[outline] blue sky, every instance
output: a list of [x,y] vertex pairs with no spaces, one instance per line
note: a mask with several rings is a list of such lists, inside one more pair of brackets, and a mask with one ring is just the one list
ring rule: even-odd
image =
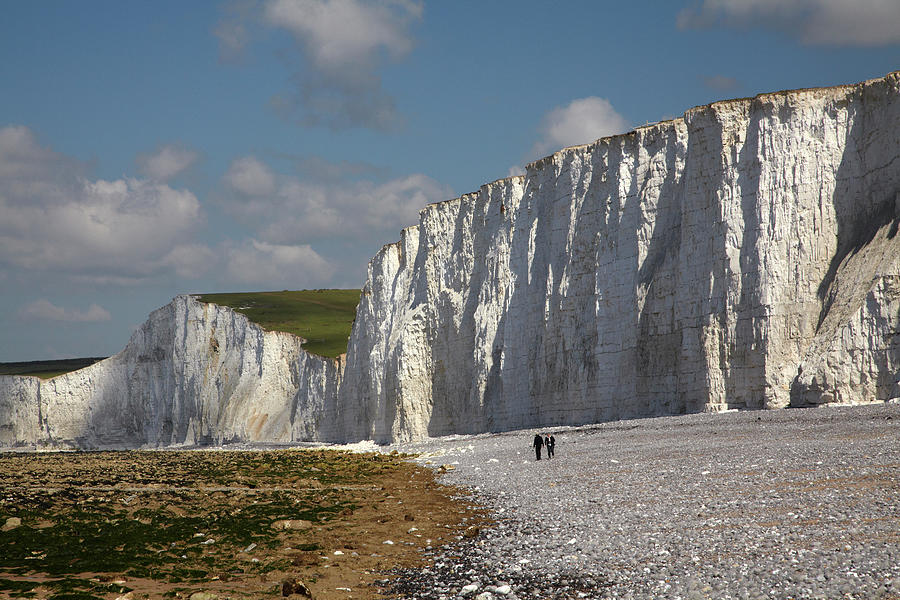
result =
[[711,101],[785,89],[854,83],[900,69],[900,4],[894,0],[724,0],[637,2],[496,2],[388,0],[256,0],[217,2],[40,1],[5,3],[0,32],[0,362],[109,355],[120,351],[148,314],[181,293],[362,286],[368,261],[382,245],[398,240],[400,228],[416,223],[419,208],[475,190],[482,184],[518,172],[525,163],[556,150],[666,118]]

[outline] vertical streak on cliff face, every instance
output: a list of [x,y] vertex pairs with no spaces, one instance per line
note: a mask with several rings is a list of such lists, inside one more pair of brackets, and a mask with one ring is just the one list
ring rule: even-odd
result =
[[623,323],[636,324],[636,299],[632,295],[633,285],[622,285],[622,277],[630,278],[633,265],[621,259],[628,242],[624,239],[626,226],[622,186],[620,165],[625,154],[622,137],[598,142],[590,160],[585,166],[591,174],[590,196],[587,210],[582,218],[586,220],[585,227],[589,229],[591,220],[596,222],[596,232],[592,239],[594,251],[585,258],[594,259],[593,290],[585,290],[594,309],[596,340],[594,352],[588,355],[590,367],[587,372],[593,381],[585,388],[585,396],[588,400],[587,408],[592,406],[596,414],[612,419],[621,417],[619,397],[633,397],[639,382],[635,379],[634,337],[618,335]]
[[[679,367],[681,360],[681,334],[675,320],[679,274],[676,268],[681,250],[682,221],[684,194],[683,185],[684,162],[686,153],[686,128],[681,120],[671,124],[638,130],[639,146],[646,154],[647,172],[641,185],[640,204],[642,208],[639,238],[639,258],[636,287],[638,291],[637,358],[634,377],[636,397],[640,398],[641,408],[649,414],[656,410],[669,414],[682,412],[686,409],[679,402]],[[654,400],[661,406],[654,408]]]
[[[410,356],[404,356],[425,333],[423,324],[425,305],[423,291],[411,284],[414,271],[421,268],[418,253],[419,227],[403,229],[400,243],[385,246],[369,263],[367,283],[363,289],[347,353],[347,367],[344,372],[332,421],[324,424],[324,439],[336,441],[347,439],[391,439],[403,395],[408,392],[398,387],[397,382],[406,378],[407,373],[398,373],[397,369],[412,367],[417,369],[422,362],[410,366]],[[417,384],[410,380],[411,387],[418,389]],[[405,332],[410,333],[405,339],[400,336]]]
[[835,217],[836,245],[818,289],[821,306],[816,334],[805,354],[803,362],[791,389],[791,403],[797,406],[829,402],[859,402],[861,398],[884,400],[900,396],[900,351],[896,334],[900,329],[900,307],[896,284],[900,276],[900,240],[896,234],[900,220],[900,114],[900,75],[893,73],[880,82],[855,87],[845,98],[838,98],[833,102],[845,116],[842,122],[847,142],[841,146],[832,201]]
[[721,266],[724,260],[721,205],[722,193],[720,178],[722,154],[722,137],[720,124],[714,111],[696,109],[685,114],[686,132],[681,224],[676,273],[674,329],[682,337],[675,375],[677,383],[672,391],[662,393],[670,398],[667,404],[677,412],[694,412],[702,409],[711,400],[715,402],[720,379],[721,321],[723,284]]
[[399,245],[386,246],[371,262],[348,351],[347,362],[337,410],[346,428],[334,431],[334,439],[369,437],[379,441],[448,433],[480,431],[502,422],[505,403],[502,370],[505,360],[505,312],[512,283],[508,257],[511,217],[522,195],[520,178],[485,186],[476,194],[425,208],[418,227],[405,230]]
[[[744,272],[753,273],[749,265],[758,265],[755,276],[748,281],[752,295],[752,326],[761,348],[765,378],[758,392],[762,402],[756,402],[750,407],[779,407],[788,404],[790,382],[795,375],[804,350],[815,333],[815,324],[820,305],[815,291],[825,272],[821,258],[835,252],[834,226],[835,216],[828,200],[831,196],[841,148],[846,144],[846,130],[840,123],[846,118],[840,109],[830,120],[831,100],[828,95],[799,92],[791,95],[767,95],[754,100],[752,110],[756,117],[754,125],[758,175],[754,201],[746,207],[756,232],[751,235],[756,250]],[[831,132],[825,131],[825,123],[838,123]],[[825,227],[809,227],[814,222],[820,222]]]
[[11,377],[0,377],[0,447],[11,447],[36,441],[45,438],[45,430],[38,400],[41,381],[37,378]]

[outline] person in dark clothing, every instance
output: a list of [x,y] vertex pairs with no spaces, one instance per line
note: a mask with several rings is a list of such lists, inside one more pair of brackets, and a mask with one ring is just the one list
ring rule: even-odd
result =
[[541,460],[541,454],[543,443],[543,437],[539,433],[534,436],[533,446],[535,450],[536,454],[536,460]]
[[548,458],[553,458],[554,454],[555,446],[555,439],[552,434],[545,437],[545,444],[547,451]]

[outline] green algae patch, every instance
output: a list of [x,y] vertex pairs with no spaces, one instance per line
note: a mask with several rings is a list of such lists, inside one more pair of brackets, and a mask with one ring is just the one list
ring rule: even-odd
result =
[[[333,582],[341,578],[373,578],[380,561],[399,564],[408,559],[388,552],[414,552],[418,538],[408,532],[412,518],[426,539],[449,535],[464,511],[434,482],[430,472],[407,463],[402,455],[358,454],[337,451],[288,449],[260,451],[134,451],[32,454],[18,453],[0,454],[0,527],[0,567],[0,598],[114,598],[130,592],[133,598],[188,597],[193,591],[214,591],[222,597],[249,598],[268,596],[283,578],[299,577],[323,589],[345,587]],[[407,545],[388,548],[382,540],[409,538]],[[354,555],[369,562],[357,567],[340,558]]]

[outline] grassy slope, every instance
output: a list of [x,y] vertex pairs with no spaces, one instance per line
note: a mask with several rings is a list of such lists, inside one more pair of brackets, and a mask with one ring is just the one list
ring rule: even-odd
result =
[[0,363],[0,375],[26,375],[39,377],[42,379],[47,379],[92,365],[96,362],[104,359],[101,357],[93,357],[91,358],[84,358],[38,361],[26,362],[4,363]]
[[[267,330],[285,331],[302,337],[308,341],[303,347],[309,352],[317,355],[334,358],[346,352],[347,344],[360,296],[360,290],[329,290],[320,290],[213,294],[200,295],[198,300],[232,308],[244,314],[251,320]],[[30,375],[46,379],[89,366],[103,358],[80,358],[72,359],[9,363],[0,363],[0,375]]]
[[308,341],[303,346],[308,352],[322,356],[334,358],[346,352],[347,344],[360,296],[360,290],[342,290],[328,289],[292,291],[214,294],[205,294],[197,296],[200,301],[229,307],[244,314],[251,320],[267,330],[288,332],[302,337]]

